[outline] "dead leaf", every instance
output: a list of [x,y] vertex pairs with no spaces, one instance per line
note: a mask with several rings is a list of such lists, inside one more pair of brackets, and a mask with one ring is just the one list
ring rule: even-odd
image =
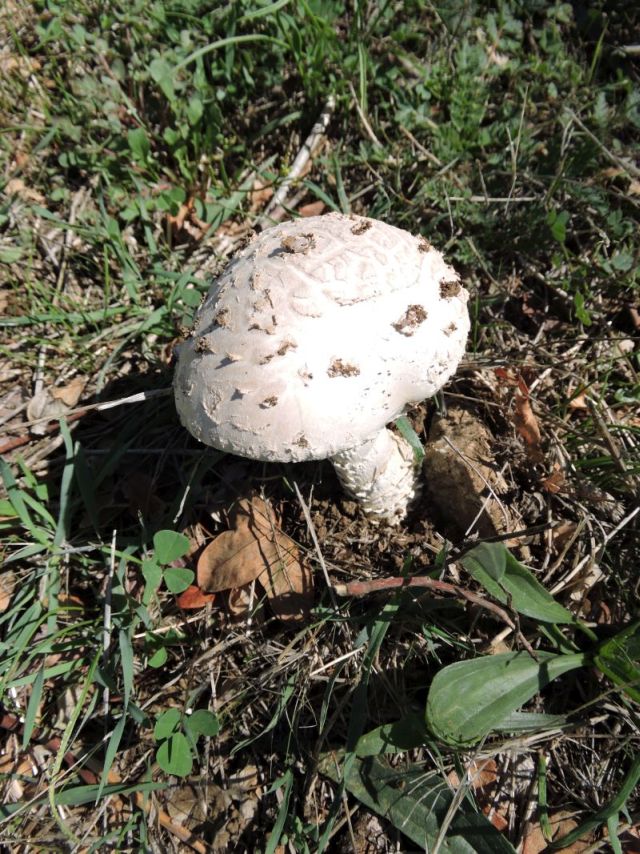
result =
[[[503,814],[506,810],[506,804],[501,804],[497,810],[495,806],[496,796],[495,788],[498,780],[497,765],[493,758],[478,761],[472,760],[466,769],[468,784],[473,791],[477,802],[483,812],[497,829],[502,832],[508,827],[508,823]],[[448,776],[449,783],[456,788],[460,785],[460,779],[456,771],[451,771]]]
[[30,425],[30,430],[33,435],[38,436],[46,435],[48,422],[55,420],[66,414],[68,408],[62,401],[53,399],[48,389],[43,388],[32,397],[27,406],[26,412],[28,421],[33,422],[39,422]]
[[586,401],[585,392],[583,391],[573,396],[568,405],[570,409],[575,411],[584,410],[588,410],[588,405]]
[[543,489],[551,494],[557,494],[563,491],[566,479],[566,477],[560,466],[556,463],[554,466],[554,471],[545,478],[541,480],[541,485]]
[[[553,840],[558,839],[566,835],[577,827],[577,822],[569,812],[559,812],[549,817]],[[530,830],[523,841],[522,854],[540,854],[548,849],[548,843],[539,825],[535,825]],[[566,848],[559,849],[560,854],[580,854],[587,846],[587,842],[592,839],[593,833],[583,837],[572,845]]]
[[75,407],[79,401],[83,391],[87,383],[86,379],[82,377],[77,377],[67,385],[51,389],[50,392],[52,399],[60,401],[70,408]]
[[5,570],[0,573],[0,613],[5,612],[9,606],[15,588],[16,582],[15,574],[10,570]]
[[182,593],[176,599],[176,603],[178,607],[184,610],[189,610],[202,608],[209,603],[215,601],[215,594],[203,592],[200,588],[195,585],[191,585]]
[[232,618],[240,619],[245,617],[251,609],[252,605],[252,594],[250,585],[230,590],[227,594],[227,609]]
[[257,579],[265,590],[273,611],[283,621],[295,621],[305,619],[312,603],[313,591],[311,572],[301,558],[297,546],[280,528],[275,512],[268,503],[257,497],[249,501],[240,502],[233,516],[234,530],[224,532],[209,544],[200,556],[197,567],[198,587],[212,593],[241,587]]
[[9,180],[5,186],[4,191],[8,196],[18,195],[23,201],[32,202],[39,204],[45,204],[45,198],[42,194],[35,190],[26,186],[25,182],[19,178],[14,178]]
[[515,395],[515,402],[514,423],[517,431],[525,443],[526,449],[529,456],[533,462],[540,462],[544,459],[544,455],[540,446],[542,437],[538,422],[533,412],[529,398],[528,393],[524,394],[520,386]]
[[326,206],[324,202],[320,201],[314,201],[302,206],[298,208],[298,212],[301,217],[307,217],[316,216],[322,214]]
[[[187,783],[173,789],[171,795],[166,801],[166,809],[171,818],[187,828],[191,828],[206,821],[208,810],[211,805],[211,801],[216,802],[218,792],[211,791],[211,784],[206,794],[201,787]],[[230,805],[230,799],[217,785],[215,788],[220,791],[222,803],[218,805],[224,810]]]
[[[478,761],[472,760],[466,768],[468,782],[474,792],[485,790],[496,783],[497,777],[497,766],[495,760],[490,758],[485,760]],[[452,786],[457,787],[460,785],[460,779],[456,771],[451,771],[448,776],[448,780]]]

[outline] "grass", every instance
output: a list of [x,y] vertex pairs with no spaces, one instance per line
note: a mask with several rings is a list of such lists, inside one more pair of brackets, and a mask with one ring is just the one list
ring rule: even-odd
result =
[[[396,530],[371,527],[342,497],[325,465],[261,466],[202,451],[179,425],[170,398],[171,350],[215,274],[253,226],[269,224],[265,209],[332,95],[327,133],[287,195],[283,217],[317,208],[367,214],[428,237],[461,273],[470,292],[473,328],[465,364],[444,395],[445,408],[465,401],[492,432],[494,463],[504,474],[518,529],[557,528],[528,536],[528,562],[543,585],[605,637],[637,616],[639,438],[638,263],[640,91],[634,11],[614,4],[486,3],[240,2],[212,7],[194,0],[111,2],[38,0],[30,9],[10,0],[0,12],[0,391],[5,496],[0,505],[4,557],[0,656],[3,802],[0,837],[8,848],[166,848],[182,829],[181,846],[213,844],[228,850],[339,850],[379,836],[381,851],[407,847],[406,815],[392,812],[375,831],[362,783],[370,768],[356,750],[361,735],[424,710],[426,690],[439,669],[487,647],[501,625],[450,600],[411,595],[334,602],[326,590],[304,510],[291,484],[300,486],[332,579],[345,580],[445,568],[463,542],[429,509]],[[494,734],[474,750],[458,751],[420,736],[391,766],[404,771],[421,805],[456,767],[470,797],[484,803],[463,774],[475,754],[495,761],[494,802],[513,844],[526,837],[541,815],[572,811],[579,826],[598,816],[589,845],[636,823],[637,703],[614,682],[589,672],[537,697],[530,709],[569,717],[569,725],[520,736]],[[281,507],[284,528],[312,560],[318,591],[311,623],[290,631],[259,607],[249,620],[232,621],[221,605],[187,614],[164,585],[148,593],[166,568],[153,535],[170,530],[208,538],[224,529],[227,508],[253,486]],[[537,460],[517,432],[515,386],[522,377],[542,436]],[[437,406],[432,401],[412,418],[423,442]],[[381,801],[393,795],[387,764],[373,779]],[[83,407],[153,391],[159,395],[107,409]],[[545,760],[544,785],[536,789],[535,751]],[[455,818],[458,801],[438,818],[442,832]],[[526,620],[521,631],[536,646],[542,635]],[[195,729],[187,724],[196,710],[212,713]],[[521,769],[522,787],[508,781],[510,763]]]

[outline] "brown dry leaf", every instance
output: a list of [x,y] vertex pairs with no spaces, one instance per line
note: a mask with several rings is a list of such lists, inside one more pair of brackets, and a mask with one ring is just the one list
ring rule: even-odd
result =
[[15,588],[16,582],[15,574],[10,570],[5,570],[0,573],[0,613],[5,612],[9,606]]
[[199,589],[196,585],[191,585],[176,598],[176,602],[177,606],[184,610],[193,610],[198,609],[215,600],[215,594],[205,593]]
[[[190,828],[207,820],[207,812],[210,805],[205,797],[204,791],[200,790],[200,787],[187,783],[173,789],[170,798],[167,799],[165,804],[167,812],[171,819],[186,827]],[[228,799],[223,796],[222,803],[216,805],[226,809],[229,804]],[[215,802],[217,792],[208,792],[209,799]]]
[[46,435],[47,430],[47,425],[49,421],[55,420],[67,413],[68,408],[62,401],[53,399],[48,389],[41,389],[30,400],[26,410],[27,418],[30,422],[39,422],[30,425],[30,430],[33,435],[38,436]]
[[[548,844],[539,825],[531,827],[523,842],[522,854],[540,854],[548,849]],[[558,839],[566,835],[577,827],[577,821],[573,818],[571,813],[562,811],[550,816],[553,839]],[[559,849],[560,854],[579,854],[585,850],[592,839],[592,833],[583,837],[572,845],[566,848]]]
[[248,615],[251,608],[251,602],[252,598],[251,589],[248,585],[230,590],[227,595],[227,608],[231,617],[241,619]]
[[280,528],[275,513],[268,503],[257,497],[249,501],[240,502],[233,519],[235,529],[221,534],[204,550],[198,562],[197,571],[198,586],[208,592],[216,592],[244,586],[255,580],[259,581],[264,588],[274,612],[282,621],[301,620],[307,616],[313,597],[312,578],[309,568],[302,562],[297,546]]
[[87,383],[86,379],[82,377],[77,377],[66,385],[61,387],[53,388],[50,391],[51,396],[54,400],[58,400],[65,404],[69,408],[75,407],[79,401]]
[[[467,768],[469,784],[475,793],[494,785],[497,779],[497,766],[495,760],[490,758],[485,760],[478,761],[472,760]],[[457,787],[460,785],[460,778],[456,771],[451,771],[448,776],[448,780],[452,786]]]
[[538,422],[533,412],[528,395],[520,388],[516,391],[515,398],[515,404],[514,423],[518,433],[524,441],[528,455],[535,462],[541,462],[544,456],[540,446],[542,437]]
[[179,231],[183,228],[185,221],[189,218],[194,202],[193,197],[190,197],[186,202],[181,204],[177,214],[174,216],[168,213],[166,218],[168,223],[175,231]]
[[575,396],[570,400],[568,405],[570,409],[575,411],[586,410],[588,409],[588,405],[585,396],[585,392],[583,391]]
[[565,484],[566,478],[564,473],[558,464],[554,464],[554,469],[552,473],[541,481],[541,485],[544,490],[552,494],[557,494],[562,492]]
[[39,204],[45,204],[45,197],[37,191],[28,187],[22,179],[18,178],[14,178],[9,180],[5,186],[4,191],[8,196],[16,195],[20,197],[23,201],[32,202]]
[[633,179],[630,183],[628,187],[628,193],[632,195],[640,195],[640,181]]
[[314,201],[298,208],[298,212],[301,217],[308,217],[320,215],[322,214],[326,206],[324,202],[320,201]]

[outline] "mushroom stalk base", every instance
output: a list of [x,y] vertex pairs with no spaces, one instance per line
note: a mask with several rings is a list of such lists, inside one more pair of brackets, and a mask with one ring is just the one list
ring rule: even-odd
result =
[[392,524],[397,523],[406,515],[409,505],[419,491],[418,468],[415,462],[413,450],[405,440],[384,428],[371,439],[353,448],[334,455],[331,459],[341,484],[345,490],[361,504],[366,515],[374,519],[384,520]]

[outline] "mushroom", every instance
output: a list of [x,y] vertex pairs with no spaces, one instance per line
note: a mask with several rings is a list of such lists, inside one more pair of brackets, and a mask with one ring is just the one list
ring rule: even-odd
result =
[[253,237],[214,282],[196,316],[193,335],[179,346],[174,384],[176,406],[183,425],[199,440],[218,449],[258,460],[288,462],[330,459],[345,490],[359,501],[369,517],[395,522],[402,518],[418,491],[419,473],[410,443],[385,427],[411,405],[435,394],[454,372],[463,353],[469,326],[466,291],[461,287],[457,274],[425,239],[374,219],[331,213],[274,226]]

